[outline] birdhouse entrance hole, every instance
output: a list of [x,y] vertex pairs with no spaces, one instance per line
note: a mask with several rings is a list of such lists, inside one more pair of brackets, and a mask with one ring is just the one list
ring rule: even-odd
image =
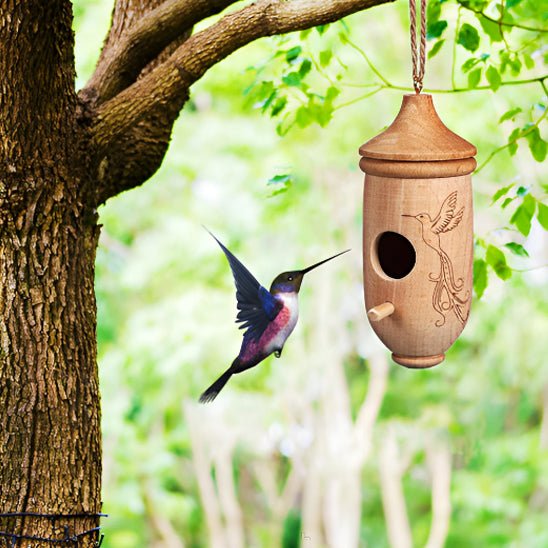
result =
[[411,242],[406,238],[400,234],[388,231],[381,234],[377,239],[376,252],[378,263],[385,275],[394,279],[401,279],[408,275],[414,268],[416,261],[416,252]]

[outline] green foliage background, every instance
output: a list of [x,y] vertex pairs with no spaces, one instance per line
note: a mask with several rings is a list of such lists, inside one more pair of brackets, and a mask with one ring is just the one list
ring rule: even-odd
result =
[[[239,349],[240,334],[233,323],[235,307],[231,274],[222,253],[201,225],[211,228],[266,285],[281,270],[302,266],[350,246],[354,250],[323,273],[342,304],[362,307],[360,261],[362,175],[358,168],[357,148],[393,120],[410,80],[406,2],[375,8],[328,27],[252,44],[213,69],[192,89],[192,97],[176,125],[168,156],[158,173],[143,187],[121,195],[101,209],[102,235],[97,261],[98,328],[104,435],[104,509],[107,514],[105,547],[125,548],[154,545],[154,520],[165,519],[188,546],[208,546],[208,531],[192,463],[193,449],[184,411],[230,362]],[[479,170],[474,178],[477,251],[474,268],[476,299],[468,325],[440,368],[422,372],[407,371],[392,364],[372,454],[363,471],[361,542],[374,547],[388,546],[377,468],[379,442],[387,425],[399,425],[410,439],[417,430],[434,430],[448,439],[453,453],[452,514],[447,546],[548,546],[545,512],[548,502],[548,343],[546,230],[548,223],[545,171],[546,141],[545,32],[548,7],[545,1],[429,1],[427,87],[434,92],[438,113],[450,128],[477,145]],[[248,546],[297,546],[301,535],[298,505],[280,525],[261,501],[260,487],[249,480],[256,455],[254,446],[270,428],[291,429],[284,416],[284,391],[301,385],[304,399],[314,408],[315,364],[302,361],[296,348],[310,348],[319,318],[316,314],[321,285],[312,279],[303,284],[300,321],[282,356],[231,380],[216,420],[222,425],[243,427],[233,464]],[[78,74],[81,86],[93,69],[110,16],[111,0],[75,1]],[[347,326],[349,340],[344,362],[352,414],[356,413],[368,383],[368,351],[355,346],[355,332],[367,332],[366,345],[375,345],[364,316],[347,318],[342,307],[332,312]],[[414,542],[424,546],[431,519],[424,451],[416,450],[403,480]],[[279,445],[269,456],[279,462],[280,487],[292,456]],[[250,420],[250,410],[261,418]]]

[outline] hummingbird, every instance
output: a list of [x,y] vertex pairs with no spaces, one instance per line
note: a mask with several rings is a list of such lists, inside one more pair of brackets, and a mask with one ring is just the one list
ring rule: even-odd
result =
[[228,369],[202,394],[199,400],[202,403],[213,401],[233,374],[239,373],[255,366],[273,353],[279,359],[287,339],[294,329],[298,319],[298,295],[304,275],[321,265],[349,251],[346,250],[303,269],[283,272],[274,279],[269,290],[262,286],[245,266],[208,230],[219,245],[227,258],[235,281],[238,312],[236,322],[241,323],[240,328],[245,330],[239,354]]

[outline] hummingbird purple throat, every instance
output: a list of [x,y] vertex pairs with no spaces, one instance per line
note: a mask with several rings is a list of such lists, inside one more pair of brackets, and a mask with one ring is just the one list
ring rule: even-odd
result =
[[269,291],[261,285],[246,267],[208,230],[211,235],[217,242],[226,256],[232,271],[236,287],[236,295],[238,312],[236,322],[242,324],[239,329],[246,329],[238,356],[227,370],[202,394],[199,401],[205,403],[214,400],[233,374],[239,373],[257,365],[272,353],[279,359],[286,340],[292,332],[298,320],[298,295],[304,275],[319,266],[349,251],[344,251],[304,269],[285,272],[278,275],[273,281]]

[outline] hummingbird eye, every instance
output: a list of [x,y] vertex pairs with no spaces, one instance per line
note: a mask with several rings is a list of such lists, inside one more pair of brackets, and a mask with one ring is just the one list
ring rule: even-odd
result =
[[293,276],[289,275],[287,278],[287,281],[293,281]]

